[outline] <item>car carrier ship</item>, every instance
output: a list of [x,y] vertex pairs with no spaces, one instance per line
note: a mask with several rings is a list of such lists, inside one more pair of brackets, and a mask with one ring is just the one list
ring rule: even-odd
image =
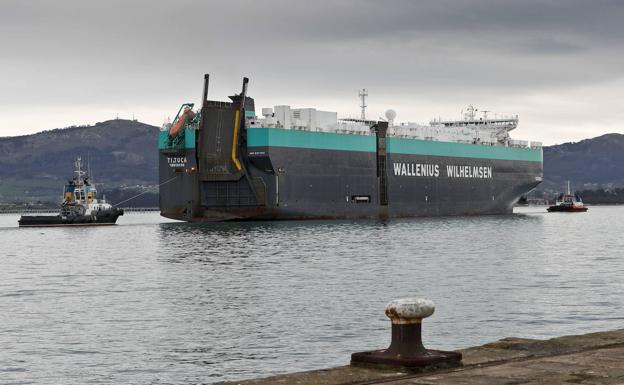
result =
[[516,200],[540,184],[543,175],[541,143],[513,140],[508,133],[518,125],[518,116],[478,116],[472,105],[459,120],[434,120],[427,125],[412,123],[394,124],[395,114],[391,109],[386,114],[388,120],[371,121],[365,118],[364,92],[362,94],[362,116],[358,119],[338,119],[337,113],[308,108],[293,108],[283,105],[262,109],[260,117],[256,113],[254,99],[247,95],[248,78],[244,78],[241,92],[231,97],[229,102],[208,100],[209,77],[205,74],[201,109],[194,111],[192,103],[183,104],[172,122],[164,125],[159,138],[160,211],[162,216],[185,221],[363,218],[388,218],[422,216],[499,214],[511,213]]

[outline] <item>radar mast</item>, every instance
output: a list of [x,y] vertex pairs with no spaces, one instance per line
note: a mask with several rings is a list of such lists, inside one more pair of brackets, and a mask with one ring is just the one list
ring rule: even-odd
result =
[[364,121],[366,120],[366,113],[365,111],[367,106],[366,103],[366,97],[368,96],[368,92],[367,90],[363,88],[363,89],[359,91],[359,96],[361,100],[361,106],[360,104],[361,110],[361,120]]

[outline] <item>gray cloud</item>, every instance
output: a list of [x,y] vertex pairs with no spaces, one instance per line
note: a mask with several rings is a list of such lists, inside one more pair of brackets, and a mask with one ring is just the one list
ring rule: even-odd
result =
[[[558,95],[576,105],[590,94],[600,114],[611,113],[610,122],[620,121],[613,108],[613,96],[619,94],[616,86],[623,77],[624,4],[619,1],[488,1],[484,0],[423,2],[406,0],[284,1],[108,1],[104,2],[0,0],[0,113],[7,117],[0,125],[0,136],[82,122],[71,119],[103,120],[111,111],[140,112],[139,118],[157,124],[182,101],[198,99],[203,72],[210,72],[214,79],[210,94],[219,99],[238,89],[241,76],[251,76],[251,93],[264,106],[272,103],[309,104],[335,109],[344,114],[357,111],[356,89],[367,86],[371,91],[371,113],[377,113],[389,106],[401,106],[400,118],[425,120],[437,113],[455,114],[467,103],[485,103],[512,112],[531,111],[525,133],[560,142],[557,127],[566,127],[574,122],[560,120],[564,113],[545,114],[530,103],[541,95]],[[617,129],[612,123],[595,128],[595,133]],[[27,120],[21,118],[25,112],[40,111]],[[59,111],[72,111],[66,117]],[[577,138],[573,134],[561,140]]]

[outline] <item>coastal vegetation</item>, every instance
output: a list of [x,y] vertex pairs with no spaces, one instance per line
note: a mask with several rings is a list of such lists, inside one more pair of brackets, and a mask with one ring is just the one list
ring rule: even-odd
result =
[[600,188],[602,189],[584,190],[577,192],[582,198],[585,203],[590,204],[624,204],[624,188],[620,188],[604,189]]

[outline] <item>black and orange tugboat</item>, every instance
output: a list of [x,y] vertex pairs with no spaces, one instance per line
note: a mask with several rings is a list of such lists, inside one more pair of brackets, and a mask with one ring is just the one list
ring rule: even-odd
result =
[[75,176],[65,184],[60,213],[58,215],[30,216],[22,216],[18,222],[20,227],[76,226],[103,225],[114,225],[119,216],[123,215],[123,209],[114,207],[108,203],[103,199],[96,199],[97,190],[86,174],[81,168],[81,159],[77,157]]
[[556,201],[555,205],[551,206],[546,210],[549,212],[585,212],[589,209],[583,204],[581,197],[576,194],[571,194],[570,187],[570,183],[568,180],[568,185],[567,194],[560,194]]

